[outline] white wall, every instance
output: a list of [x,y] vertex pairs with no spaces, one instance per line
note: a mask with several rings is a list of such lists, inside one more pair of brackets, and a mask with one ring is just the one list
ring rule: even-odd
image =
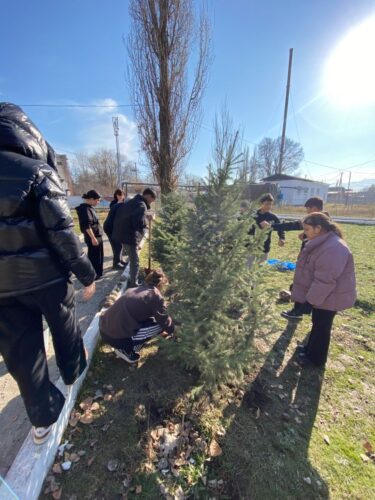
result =
[[324,202],[326,202],[328,189],[328,184],[307,181],[299,180],[283,180],[275,182],[279,187],[283,195],[282,204],[295,205],[304,205],[307,199],[317,195],[322,198]]

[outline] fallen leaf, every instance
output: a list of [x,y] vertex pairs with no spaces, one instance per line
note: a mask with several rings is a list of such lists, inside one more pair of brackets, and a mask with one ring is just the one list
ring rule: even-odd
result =
[[363,454],[360,454],[360,456],[363,462],[368,462],[370,459],[367,455]]
[[62,487],[60,487],[60,488],[52,493],[52,496],[54,500],[59,500],[61,498],[62,492]]
[[141,485],[137,485],[135,491],[135,492],[137,495],[141,493],[142,493],[142,487]]
[[372,452],[373,454],[373,448],[370,442],[368,441],[366,441],[363,445],[363,446],[366,451],[367,452],[371,454]]
[[79,404],[80,408],[85,411],[90,409],[92,404],[93,404],[93,399],[92,397],[88,397]]
[[92,411],[96,411],[100,409],[100,407],[99,403],[95,402],[91,405],[91,406],[90,410]]
[[328,436],[326,434],[323,438],[325,443],[328,445],[330,445],[330,440]]
[[310,477],[304,477],[303,479],[305,483],[309,484],[310,486],[312,483],[312,482]]
[[76,427],[80,418],[80,414],[75,413],[74,415],[72,414],[69,420],[69,425],[72,427]]
[[221,455],[222,454],[222,450],[220,446],[216,440],[212,440],[209,447],[209,455],[212,457],[216,457]]
[[70,461],[74,462],[72,463],[76,463],[80,460],[80,456],[79,455],[75,453],[71,453],[70,456]]
[[53,466],[52,471],[54,474],[60,474],[62,473],[62,469],[60,464],[59,463],[55,463]]
[[261,415],[261,411],[260,408],[257,408],[256,415],[256,419],[259,419]]
[[104,395],[104,401],[108,401],[112,400],[112,395],[107,393],[107,394]]
[[96,457],[92,457],[87,461],[87,465],[89,468],[92,464],[95,458]]
[[82,456],[86,455],[86,451],[82,450],[80,450],[79,449],[78,454],[81,458]]
[[80,421],[81,423],[86,424],[91,424],[93,421],[93,416],[91,412],[87,411],[81,416]]
[[93,447],[97,444],[98,440],[96,439],[90,442],[90,447],[92,448]]

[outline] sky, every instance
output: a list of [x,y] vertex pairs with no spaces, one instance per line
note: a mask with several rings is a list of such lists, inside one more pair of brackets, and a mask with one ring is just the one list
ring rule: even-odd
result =
[[[348,182],[350,171],[352,183],[375,177],[375,0],[318,0],[312,1],[290,0],[204,0],[211,27],[212,57],[209,79],[203,99],[203,118],[194,147],[186,163],[186,172],[201,176],[206,176],[206,166],[210,160],[214,118],[225,104],[236,127],[241,128],[244,144],[252,148],[264,137],[277,137],[281,131],[287,72],[289,47],[294,49],[287,136],[302,144],[306,156],[299,169],[302,176],[335,184],[343,171],[343,184]],[[146,162],[141,152],[126,79],[127,54],[124,43],[130,28],[127,0],[66,0],[62,2],[47,0],[0,0],[2,24],[0,35],[0,101],[12,102],[22,106],[57,152],[72,156],[79,151],[90,153],[102,147],[115,148],[111,117],[119,116],[120,152],[144,170]],[[69,105],[97,105],[98,107],[65,107]],[[196,11],[203,1],[195,0]]]

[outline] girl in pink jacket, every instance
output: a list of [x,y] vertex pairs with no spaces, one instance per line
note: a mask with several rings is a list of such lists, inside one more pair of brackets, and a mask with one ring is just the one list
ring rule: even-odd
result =
[[356,299],[356,283],[353,257],[348,247],[343,239],[341,229],[328,217],[322,213],[312,213],[304,219],[303,226],[308,242],[298,257],[292,292],[292,301],[302,303],[308,303],[312,305],[312,327],[307,344],[299,348],[299,357],[302,363],[311,362],[316,365],[320,366],[324,365],[327,359],[333,320],[337,312],[352,307]]

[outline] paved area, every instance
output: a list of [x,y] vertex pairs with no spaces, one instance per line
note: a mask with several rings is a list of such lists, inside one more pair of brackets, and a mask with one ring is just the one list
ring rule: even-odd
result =
[[[30,429],[30,425],[16,383],[8,373],[1,355],[0,356],[0,422],[1,436],[0,459],[0,475],[4,477]],[[117,282],[121,274],[119,271],[112,271],[112,255],[109,243],[105,240],[105,271],[104,278],[97,283],[96,293],[89,303],[82,300],[82,285],[74,279],[74,285],[76,289],[77,311],[78,318],[81,330],[84,334],[93,317],[99,308],[104,297],[110,292]],[[51,380],[55,381],[60,377],[55,362],[52,342],[49,341],[47,350],[49,363],[49,368]]]

